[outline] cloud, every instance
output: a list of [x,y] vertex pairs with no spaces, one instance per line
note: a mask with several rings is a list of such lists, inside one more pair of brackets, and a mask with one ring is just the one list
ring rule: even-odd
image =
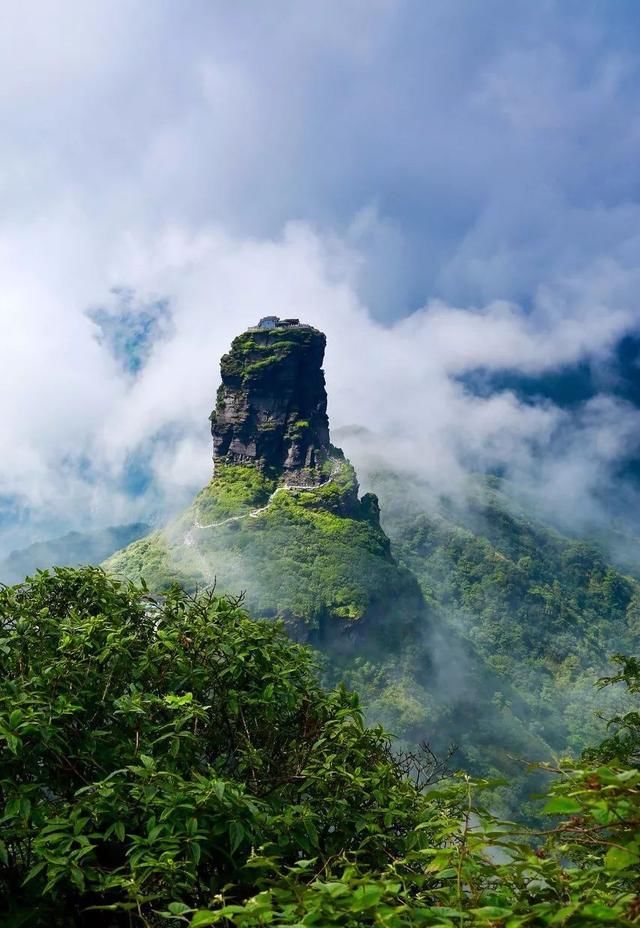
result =
[[[2,548],[57,529],[133,519],[177,506],[209,476],[210,452],[206,418],[214,400],[219,357],[236,333],[266,311],[301,316],[327,331],[330,409],[335,425],[361,424],[377,435],[376,450],[401,467],[421,467],[431,478],[455,483],[470,469],[507,460],[514,473],[531,474],[536,456],[580,464],[582,440],[589,444],[580,478],[546,476],[550,485],[581,487],[583,495],[613,466],[608,448],[634,445],[635,412],[618,403],[574,417],[548,403],[532,407],[507,391],[483,398],[470,394],[463,377],[477,368],[539,373],[588,357],[605,358],[620,335],[636,327],[640,248],[636,175],[638,75],[632,8],[621,7],[614,17],[594,6],[492,2],[477,10],[466,4],[349,0],[331,11],[320,4],[286,2],[250,8],[197,1],[186,18],[169,2],[144,8],[127,0],[106,3],[26,3],[8,13],[0,44],[0,194],[4,200],[0,226],[0,384],[4,402],[0,494],[10,504]],[[147,315],[120,316],[110,302],[113,288],[128,289]],[[90,317],[100,306],[112,315],[109,339]],[[113,346],[141,345],[145,348],[126,364]],[[165,302],[171,322],[154,328],[153,308]]]
[[[155,507],[162,511],[177,505],[207,479],[211,469],[207,418],[219,379],[218,362],[234,335],[268,311],[300,316],[324,329],[328,338],[326,365],[332,420],[336,426],[358,423],[376,437],[376,451],[390,466],[420,470],[447,490],[461,482],[468,467],[490,467],[506,461],[514,472],[527,469],[536,450],[549,450],[559,429],[575,428],[555,406],[523,404],[509,391],[482,398],[467,391],[459,375],[477,368],[541,371],[572,362],[588,353],[603,354],[634,322],[633,312],[621,308],[604,316],[599,312],[602,282],[566,296],[543,293],[540,309],[527,313],[512,304],[498,303],[479,309],[462,309],[435,302],[389,326],[374,321],[353,287],[361,257],[334,236],[326,239],[305,224],[291,224],[278,239],[252,240],[234,238],[215,227],[195,235],[177,228],[144,239],[131,236],[112,264],[113,279],[127,279],[147,316],[157,307],[161,323],[168,304],[172,327],[145,347],[145,360],[134,375],[117,361],[80,302],[75,313],[43,291],[35,303],[25,303],[2,372],[5,390],[18,382],[7,423],[9,437],[0,486],[3,496],[19,496],[30,509],[82,524],[145,515]],[[635,411],[627,411],[622,438],[608,438],[617,409],[607,406],[608,412],[589,419],[590,452],[584,463],[585,477],[613,458],[611,448],[630,438]],[[136,467],[144,474],[145,493],[127,491]],[[612,291],[621,286],[620,274],[607,269]],[[49,338],[40,337],[37,326],[46,319]],[[23,338],[30,317],[32,338]]]

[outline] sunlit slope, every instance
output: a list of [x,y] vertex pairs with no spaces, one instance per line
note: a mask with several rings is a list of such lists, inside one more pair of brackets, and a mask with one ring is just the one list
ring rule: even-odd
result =
[[422,608],[422,598],[416,580],[392,558],[388,539],[380,527],[376,501],[370,494],[358,499],[356,475],[348,462],[338,453],[325,464],[326,480],[319,486],[286,486],[251,466],[218,464],[212,481],[196,498],[191,506],[167,526],[110,557],[105,566],[111,571],[136,579],[143,577],[151,589],[160,591],[175,581],[192,590],[215,585],[220,592],[245,593],[247,604],[255,614],[299,622],[322,633],[327,624],[373,622],[386,618],[391,628],[417,621]]

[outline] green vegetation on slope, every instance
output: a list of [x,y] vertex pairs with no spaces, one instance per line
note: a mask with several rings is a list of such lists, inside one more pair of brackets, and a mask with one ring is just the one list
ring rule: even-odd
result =
[[[382,722],[405,748],[426,740],[442,753],[454,742],[458,747],[455,761],[479,776],[506,776],[509,782],[494,795],[495,806],[509,811],[524,806],[540,787],[539,777],[528,777],[522,761],[578,751],[604,731],[591,681],[602,675],[610,654],[616,650],[632,652],[637,648],[638,583],[610,568],[596,552],[537,525],[489,486],[477,491],[463,511],[442,505],[438,514],[417,502],[416,487],[389,476],[374,483],[382,498],[384,521],[401,566],[391,556],[388,538],[379,527],[377,501],[366,495],[358,501],[354,471],[342,458],[327,463],[327,483],[315,489],[283,488],[251,466],[219,465],[212,483],[199,494],[192,507],[169,527],[115,555],[106,566],[117,574],[146,581],[153,591],[177,582],[192,590],[214,585],[219,592],[246,592],[246,602],[254,615],[284,618],[292,636],[314,642],[327,654],[326,679],[333,683],[343,680],[361,693],[370,721]],[[613,711],[618,694],[613,688],[607,702]],[[345,639],[342,632],[352,628],[358,633]]]
[[215,584],[218,591],[246,591],[247,604],[256,615],[286,618],[301,635],[304,628],[315,629],[320,637],[364,617],[373,624],[382,617],[389,619],[388,636],[400,635],[403,626],[415,620],[421,606],[421,596],[415,580],[392,559],[387,536],[380,530],[376,500],[368,495],[358,500],[356,476],[350,464],[340,456],[327,463],[327,482],[318,487],[303,488],[280,486],[253,466],[217,465],[213,480],[198,496],[191,507],[166,529],[136,543],[109,559],[106,565],[109,571],[135,579],[144,578],[152,589],[162,589],[176,580],[191,590]]
[[500,481],[488,480],[473,489],[464,507],[443,503],[436,510],[432,503],[420,505],[421,488],[387,474],[372,481],[383,502],[384,526],[392,540],[397,558],[416,575],[440,627],[447,626],[467,639],[498,677],[509,682],[532,711],[533,729],[556,750],[578,749],[593,739],[595,720],[591,681],[603,672],[612,651],[633,652],[640,642],[640,583],[612,568],[595,548],[559,535],[516,507],[500,489]]
[[[344,689],[322,690],[310,651],[291,642],[278,623],[252,621],[236,601],[209,595],[192,600],[176,589],[156,601],[143,588],[117,582],[96,568],[41,574],[19,586],[0,590],[0,919],[6,928],[177,928],[181,925],[250,928],[317,926],[324,928],[489,928],[629,926],[640,924],[640,730],[637,713],[615,721],[608,741],[578,764],[560,768],[546,800],[544,834],[530,834],[518,823],[498,823],[475,805],[481,785],[465,778],[424,791],[439,771],[432,758],[394,756],[383,730],[365,728],[356,697]],[[640,662],[621,659],[619,676],[634,695],[640,693]]]

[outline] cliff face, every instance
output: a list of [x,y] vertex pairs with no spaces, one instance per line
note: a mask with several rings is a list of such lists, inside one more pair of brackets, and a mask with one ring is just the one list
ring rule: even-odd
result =
[[326,342],[324,334],[310,326],[297,325],[263,330],[251,329],[234,339],[230,352],[221,358],[222,383],[218,391],[216,406],[210,417],[213,440],[214,463],[253,464],[266,474],[283,478],[285,483],[318,485],[325,479],[330,448],[325,381],[322,365]]

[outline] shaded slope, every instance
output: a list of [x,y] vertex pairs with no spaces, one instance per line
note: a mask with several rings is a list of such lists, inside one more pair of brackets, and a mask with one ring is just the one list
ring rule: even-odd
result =
[[440,627],[447,626],[466,639],[500,679],[512,686],[528,706],[535,721],[535,731],[557,750],[580,747],[591,739],[597,722],[590,708],[596,704],[592,681],[606,671],[609,657],[616,651],[633,653],[640,641],[640,584],[609,565],[595,547],[565,537],[536,520],[501,491],[501,483],[493,478],[476,483],[463,507],[446,501],[429,502],[424,487],[390,474],[380,474],[372,481],[382,500],[384,523],[400,562],[414,572]]

